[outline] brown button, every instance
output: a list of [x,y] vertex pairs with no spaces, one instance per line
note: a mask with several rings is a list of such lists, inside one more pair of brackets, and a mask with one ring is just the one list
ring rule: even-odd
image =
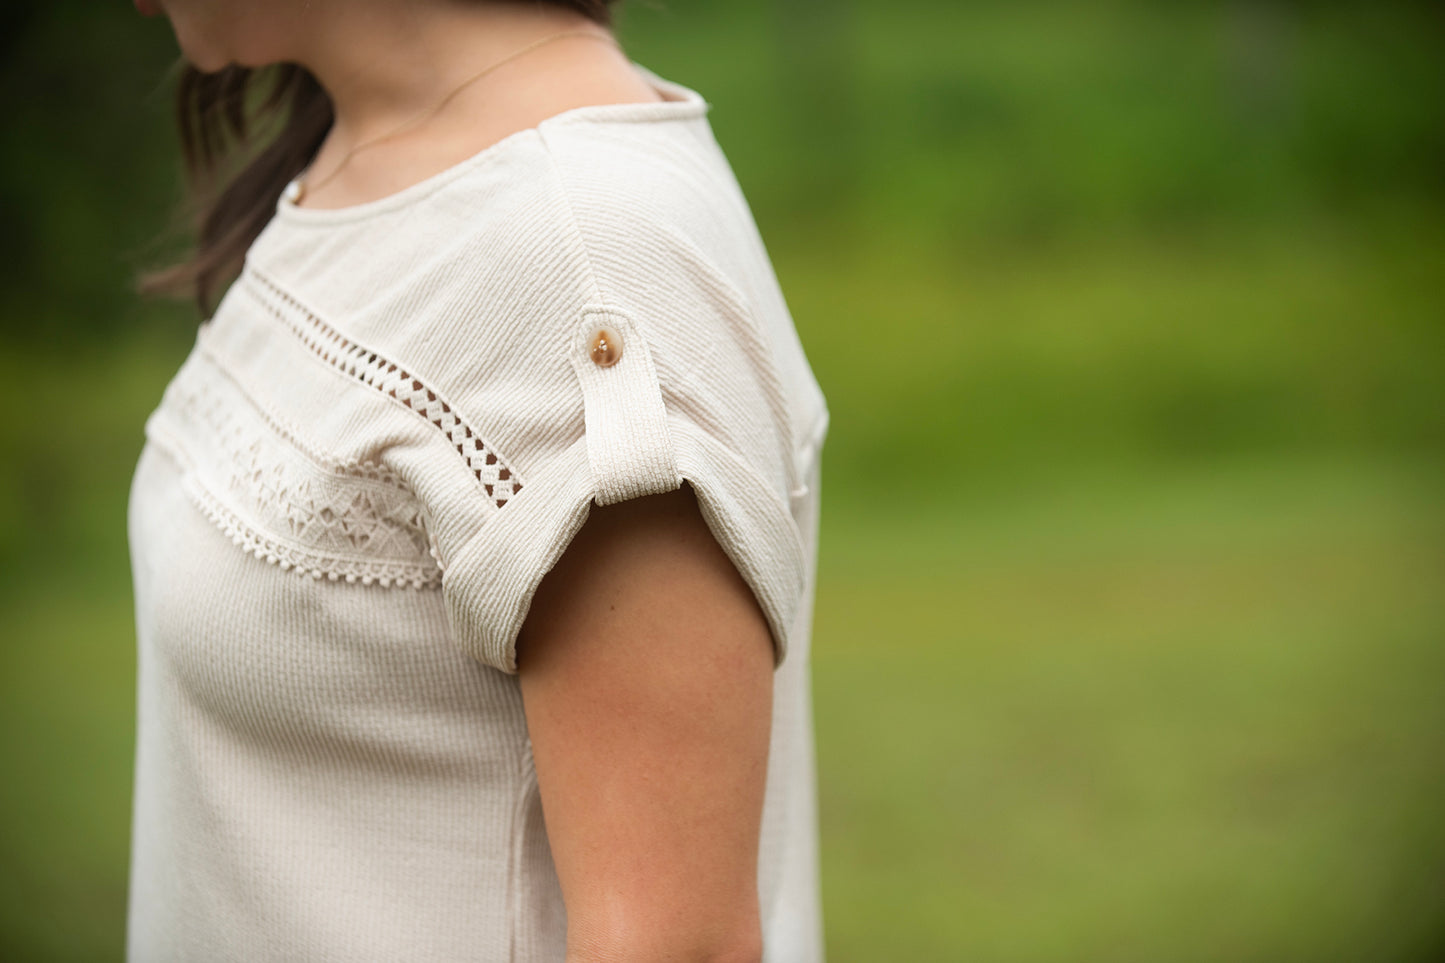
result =
[[622,355],[622,341],[620,336],[614,329],[607,327],[600,327],[594,331],[591,341],[590,357],[593,362],[600,367],[610,367],[619,361]]

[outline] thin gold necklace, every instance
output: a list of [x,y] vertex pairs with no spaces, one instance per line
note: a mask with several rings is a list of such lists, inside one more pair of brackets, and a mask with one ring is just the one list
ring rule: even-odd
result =
[[[328,175],[309,187],[311,191],[318,190],[338,174],[353,155],[366,148],[391,138],[405,130],[418,124],[436,114],[463,89],[514,59],[552,41],[573,36],[604,40],[622,49],[612,35],[590,30],[573,30],[556,33],[536,40],[467,78],[432,107],[418,114],[385,133],[352,146]],[[306,182],[310,178],[298,177],[292,184],[288,196],[292,203],[299,201],[308,188]]]

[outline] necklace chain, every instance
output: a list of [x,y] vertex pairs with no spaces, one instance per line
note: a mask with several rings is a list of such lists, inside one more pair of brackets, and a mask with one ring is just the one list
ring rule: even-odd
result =
[[[600,33],[596,31],[580,29],[560,32],[543,37],[517,50],[469,77],[443,97],[437,104],[405,121],[389,131],[351,147],[332,170],[309,188],[313,192],[334,178],[352,157],[361,150],[387,140],[435,115],[462,90],[507,63],[549,42],[568,37],[587,37],[605,41],[621,48],[610,34]],[[292,201],[297,201],[308,188],[305,177],[292,181],[295,186]]]

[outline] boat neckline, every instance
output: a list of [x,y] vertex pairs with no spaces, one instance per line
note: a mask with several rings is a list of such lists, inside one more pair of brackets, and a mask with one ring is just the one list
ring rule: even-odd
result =
[[304,169],[285,185],[275,204],[276,218],[299,224],[332,224],[361,219],[397,209],[421,200],[452,181],[486,164],[553,127],[576,123],[628,123],[676,121],[704,116],[711,106],[701,94],[689,87],[662,77],[635,61],[630,62],[644,80],[665,99],[658,101],[626,102],[580,105],[547,117],[534,125],[511,133],[446,168],[382,197],[337,208],[303,208],[294,203],[305,175]]

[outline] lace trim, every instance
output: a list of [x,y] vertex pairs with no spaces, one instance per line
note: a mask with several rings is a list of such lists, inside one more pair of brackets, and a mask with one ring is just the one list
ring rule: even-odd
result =
[[[189,446],[176,442],[165,425],[150,425],[186,471],[187,487],[203,511],[234,543],[266,562],[316,578],[385,586],[410,585],[418,589],[440,586],[440,557],[421,503],[399,477],[382,465],[311,465],[236,414],[227,399],[197,376],[177,379],[169,392],[178,431],[215,455],[204,460],[220,475],[211,485],[184,454]],[[220,491],[235,501],[230,507],[217,495]],[[254,514],[259,524],[247,523],[246,514]]]
[[404,404],[441,430],[464,460],[496,507],[500,508],[522,488],[521,480],[473,430],[461,420],[449,403],[421,381],[394,363],[345,337],[252,266],[248,264],[241,277],[263,306],[284,323],[322,359],[338,369]]

